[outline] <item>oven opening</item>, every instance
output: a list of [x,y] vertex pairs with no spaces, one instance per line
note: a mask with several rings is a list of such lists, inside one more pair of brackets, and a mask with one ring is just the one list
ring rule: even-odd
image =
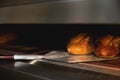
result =
[[[96,25],[80,24],[76,25],[72,24],[68,24],[64,25],[60,24],[56,25],[52,24],[50,25],[42,24],[40,25],[27,25],[27,27],[21,27],[24,25],[14,25],[8,26],[10,25],[4,26],[4,25],[0,27],[0,37],[1,35],[0,41],[1,39],[0,43],[3,45],[4,44],[16,45],[33,46],[45,48],[52,49],[66,50],[66,46],[67,46],[69,40],[76,35],[80,34],[81,33],[85,33],[91,35],[93,38],[94,39],[107,35],[111,35],[118,36],[120,35],[119,30],[120,32],[120,29],[118,25],[116,26],[117,25],[110,26],[112,25]],[[2,38],[3,35],[3,40]],[[5,38],[4,36],[5,34]]]
[[[120,32],[120,28],[118,25],[114,25],[96,24],[51,24],[27,25],[27,27],[22,27],[24,26],[20,24],[18,25],[4,25],[0,27],[0,55],[12,55],[17,53],[18,54],[44,54],[49,53],[52,51],[59,51],[56,53],[61,53],[62,55],[62,51],[66,53],[65,57],[51,59],[51,58],[43,60],[43,62],[34,60],[28,62],[26,60],[21,62],[18,60],[18,63],[16,60],[14,66],[19,68],[18,64],[23,64],[28,63],[32,65],[43,65],[44,67],[47,65],[56,65],[59,67],[67,67],[75,69],[91,71],[100,73],[112,75],[116,76],[120,76],[119,74],[120,68],[119,70],[119,65],[118,63],[120,62],[119,57],[119,51],[120,35],[119,30]],[[72,49],[82,53],[82,52],[85,54],[82,54],[83,57],[80,56],[80,53],[77,57],[70,53],[72,53],[77,54],[72,51],[71,52],[72,48],[68,47],[69,41],[79,34],[81,37],[81,33],[83,35],[81,41],[79,46],[82,46],[81,49],[78,49],[78,45],[76,48]],[[83,62],[81,64],[81,61],[85,61],[86,57],[86,56],[83,55],[86,54],[86,50],[90,51],[93,50],[93,52],[90,52],[93,54],[91,59],[91,54],[87,56],[88,61],[90,60],[90,62]],[[92,39],[91,40],[90,45],[94,45],[90,49],[85,41],[84,43],[84,39],[86,41],[89,39],[88,35],[89,35]],[[107,48],[106,46],[103,46],[103,44],[107,44]],[[36,70],[38,69],[33,67],[32,69]],[[113,53],[118,53],[115,55],[113,55]],[[105,48],[106,52],[102,50],[104,50]],[[69,54],[71,56],[68,56],[68,52]],[[110,53],[110,55],[109,55],[106,53]],[[103,60],[104,61],[99,61],[99,60]],[[101,49],[101,45],[102,43],[102,47]],[[87,35],[84,35],[85,34],[89,34]],[[115,47],[116,45],[117,47],[117,48]],[[96,52],[97,54],[97,55],[95,54]],[[21,63],[24,62],[25,62],[26,63]],[[105,41],[103,42],[100,41]],[[102,54],[99,53],[104,53]],[[73,64],[70,63],[75,63]],[[95,44],[95,48],[94,46]]]

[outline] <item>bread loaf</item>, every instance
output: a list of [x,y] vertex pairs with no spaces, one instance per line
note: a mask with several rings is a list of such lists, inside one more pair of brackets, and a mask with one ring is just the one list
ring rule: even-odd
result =
[[85,33],[81,33],[71,38],[68,43],[67,48],[68,52],[71,54],[90,54],[91,53],[93,49],[91,48],[93,48],[91,42],[90,44],[91,40],[91,37],[87,34]]
[[120,38],[120,37],[117,36],[107,35],[103,37],[98,39],[95,44],[94,49],[94,53],[99,57],[105,58],[109,58],[116,57],[117,56],[119,52]]

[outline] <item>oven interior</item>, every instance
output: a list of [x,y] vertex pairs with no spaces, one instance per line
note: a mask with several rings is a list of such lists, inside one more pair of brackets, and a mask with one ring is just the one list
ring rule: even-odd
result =
[[[18,80],[24,79],[25,80],[31,79],[34,80],[47,80],[49,79],[66,80],[67,77],[69,80],[73,80],[73,79],[77,80],[82,79],[91,80],[94,78],[95,80],[99,80],[103,79],[108,80],[120,79],[119,71],[119,60],[102,62],[99,63],[95,62],[86,63],[76,64],[69,64],[65,63],[57,62],[52,61],[34,62],[34,64],[31,64],[32,61],[11,61],[7,60],[9,61],[0,61],[0,68],[3,80],[4,79],[8,79],[6,76],[10,77],[11,75],[11,79],[16,80],[17,76],[19,78]],[[40,25],[32,24],[31,25],[25,24],[21,24],[17,25],[2,25],[0,28],[0,33],[2,34],[9,33],[13,33],[17,35],[17,38],[14,40],[6,44],[8,45],[16,45],[30,47],[39,47],[40,50],[63,50],[67,51],[66,46],[70,38],[80,33],[87,33],[91,35],[95,38],[97,38],[108,34],[117,35],[119,36],[120,35],[119,30],[120,32],[120,28],[119,25],[103,24],[48,24],[38,24]],[[113,68],[107,68],[105,69],[97,67],[97,68],[93,66],[94,64],[105,65],[109,64],[111,66],[117,66],[117,69],[113,70]],[[11,50],[10,46],[6,49],[8,50]],[[7,48],[2,47],[1,48],[5,49]],[[17,48],[16,51],[19,51]],[[27,52],[30,54],[32,53]],[[92,65],[92,66],[89,65],[93,64]],[[16,77],[14,76],[15,74],[16,76]],[[22,27],[25,26],[27,27]],[[112,71],[111,73],[109,72]],[[82,75],[83,77],[80,76]],[[68,77],[71,76],[73,77]],[[51,71],[51,75],[50,73]]]
[[[118,36],[120,35],[119,30],[120,32],[120,28],[119,25],[114,25],[114,23],[111,27],[111,24],[107,25],[103,24],[76,24],[78,25],[74,24],[47,24],[31,25],[24,25],[21,24],[17,25],[2,25],[0,28],[0,32],[1,34],[8,33],[12,33],[16,34],[17,38],[14,40],[8,43],[8,44],[21,45],[35,46],[51,49],[61,49],[66,50],[66,46],[70,38],[71,38],[76,35],[80,33],[87,33],[93,36],[93,38],[98,38],[105,35],[109,34],[114,35],[118,35]],[[25,27],[22,26],[27,26]]]

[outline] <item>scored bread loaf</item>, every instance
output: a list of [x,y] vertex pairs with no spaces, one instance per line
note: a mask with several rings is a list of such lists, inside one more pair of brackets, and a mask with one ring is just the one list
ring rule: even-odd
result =
[[98,39],[97,38],[94,48],[94,52],[96,55],[96,56],[104,58],[109,58],[116,57],[117,56],[119,52],[120,38],[119,36],[107,35],[102,37]]
[[91,36],[87,35],[89,34],[83,33],[81,33],[75,36],[70,39],[67,45],[67,49],[70,54],[88,54],[92,53],[93,49],[93,47],[91,43]]

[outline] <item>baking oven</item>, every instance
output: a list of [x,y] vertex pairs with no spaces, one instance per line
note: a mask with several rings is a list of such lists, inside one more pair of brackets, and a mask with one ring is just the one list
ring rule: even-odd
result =
[[[82,33],[86,33],[90,34],[95,38],[97,38],[106,35],[106,34],[119,35],[119,26],[117,25],[113,25],[93,24],[68,24],[41,24],[37,25],[26,25],[27,27],[16,27],[16,25],[12,25],[10,28],[9,25],[4,26],[0,28],[2,34],[11,33],[13,33],[17,35],[17,36],[16,40],[9,42],[6,44],[0,46],[1,55],[2,54],[17,54],[15,53],[22,54],[32,54],[34,53],[45,54],[51,51],[67,51],[67,44],[70,38],[77,34]],[[84,76],[83,79],[91,79],[95,78],[96,79],[100,79],[104,77],[104,79],[111,79],[109,78],[115,79],[119,79],[119,71],[120,73],[119,66],[119,59],[110,60],[106,61],[90,62],[76,63],[69,63],[53,60],[45,60],[41,61],[31,60],[11,60],[7,59],[9,60],[1,60],[1,71],[4,79],[6,79],[5,74],[7,74],[7,76],[12,76],[12,79],[16,79],[17,77],[13,76],[15,75],[21,78],[22,77],[25,79],[41,79],[46,80],[46,78],[51,79],[60,79],[58,80],[64,79],[66,80],[66,75],[71,76],[73,77],[69,79],[80,79],[82,78],[78,76],[80,75]],[[24,26],[20,24],[19,24],[19,26]],[[87,77],[87,78],[85,77],[86,75]],[[52,72],[51,74],[49,73]],[[23,76],[28,76],[26,77]]]
[[[2,23],[0,28],[0,34],[12,34],[13,38],[13,40],[6,42],[8,43],[2,44],[0,46],[0,54],[2,55],[25,54],[37,54],[44,55],[52,51],[60,51],[67,52],[67,45],[70,39],[76,35],[82,33],[86,33],[91,35],[94,39],[98,39],[98,38],[103,36],[108,35],[120,36],[120,28],[119,21],[120,23],[119,6],[119,1],[117,0],[102,0],[98,1],[94,0],[88,1],[90,0],[61,0],[55,1],[57,0],[47,1],[48,0],[42,1],[44,0],[24,1],[20,0],[17,2],[13,0],[9,1],[5,1],[3,0],[0,9],[0,14],[1,20],[0,18],[0,23]],[[115,80],[113,79],[119,80],[120,78],[120,64],[119,66],[120,61],[118,57],[117,59],[102,61],[95,61],[79,63],[72,63],[62,62],[58,60],[42,59],[44,60],[9,60],[11,59],[5,60],[1,60],[0,63],[0,73],[3,79],[7,79],[10,78],[13,80],[22,80],[20,79],[29,80],[27,79],[34,80],[67,80],[65,79],[74,80],[94,80],[92,79],[99,80],[103,79],[106,80]],[[9,39],[8,35],[6,39]],[[28,24],[23,24],[23,23],[27,23]],[[7,24],[10,23],[10,25]]]

